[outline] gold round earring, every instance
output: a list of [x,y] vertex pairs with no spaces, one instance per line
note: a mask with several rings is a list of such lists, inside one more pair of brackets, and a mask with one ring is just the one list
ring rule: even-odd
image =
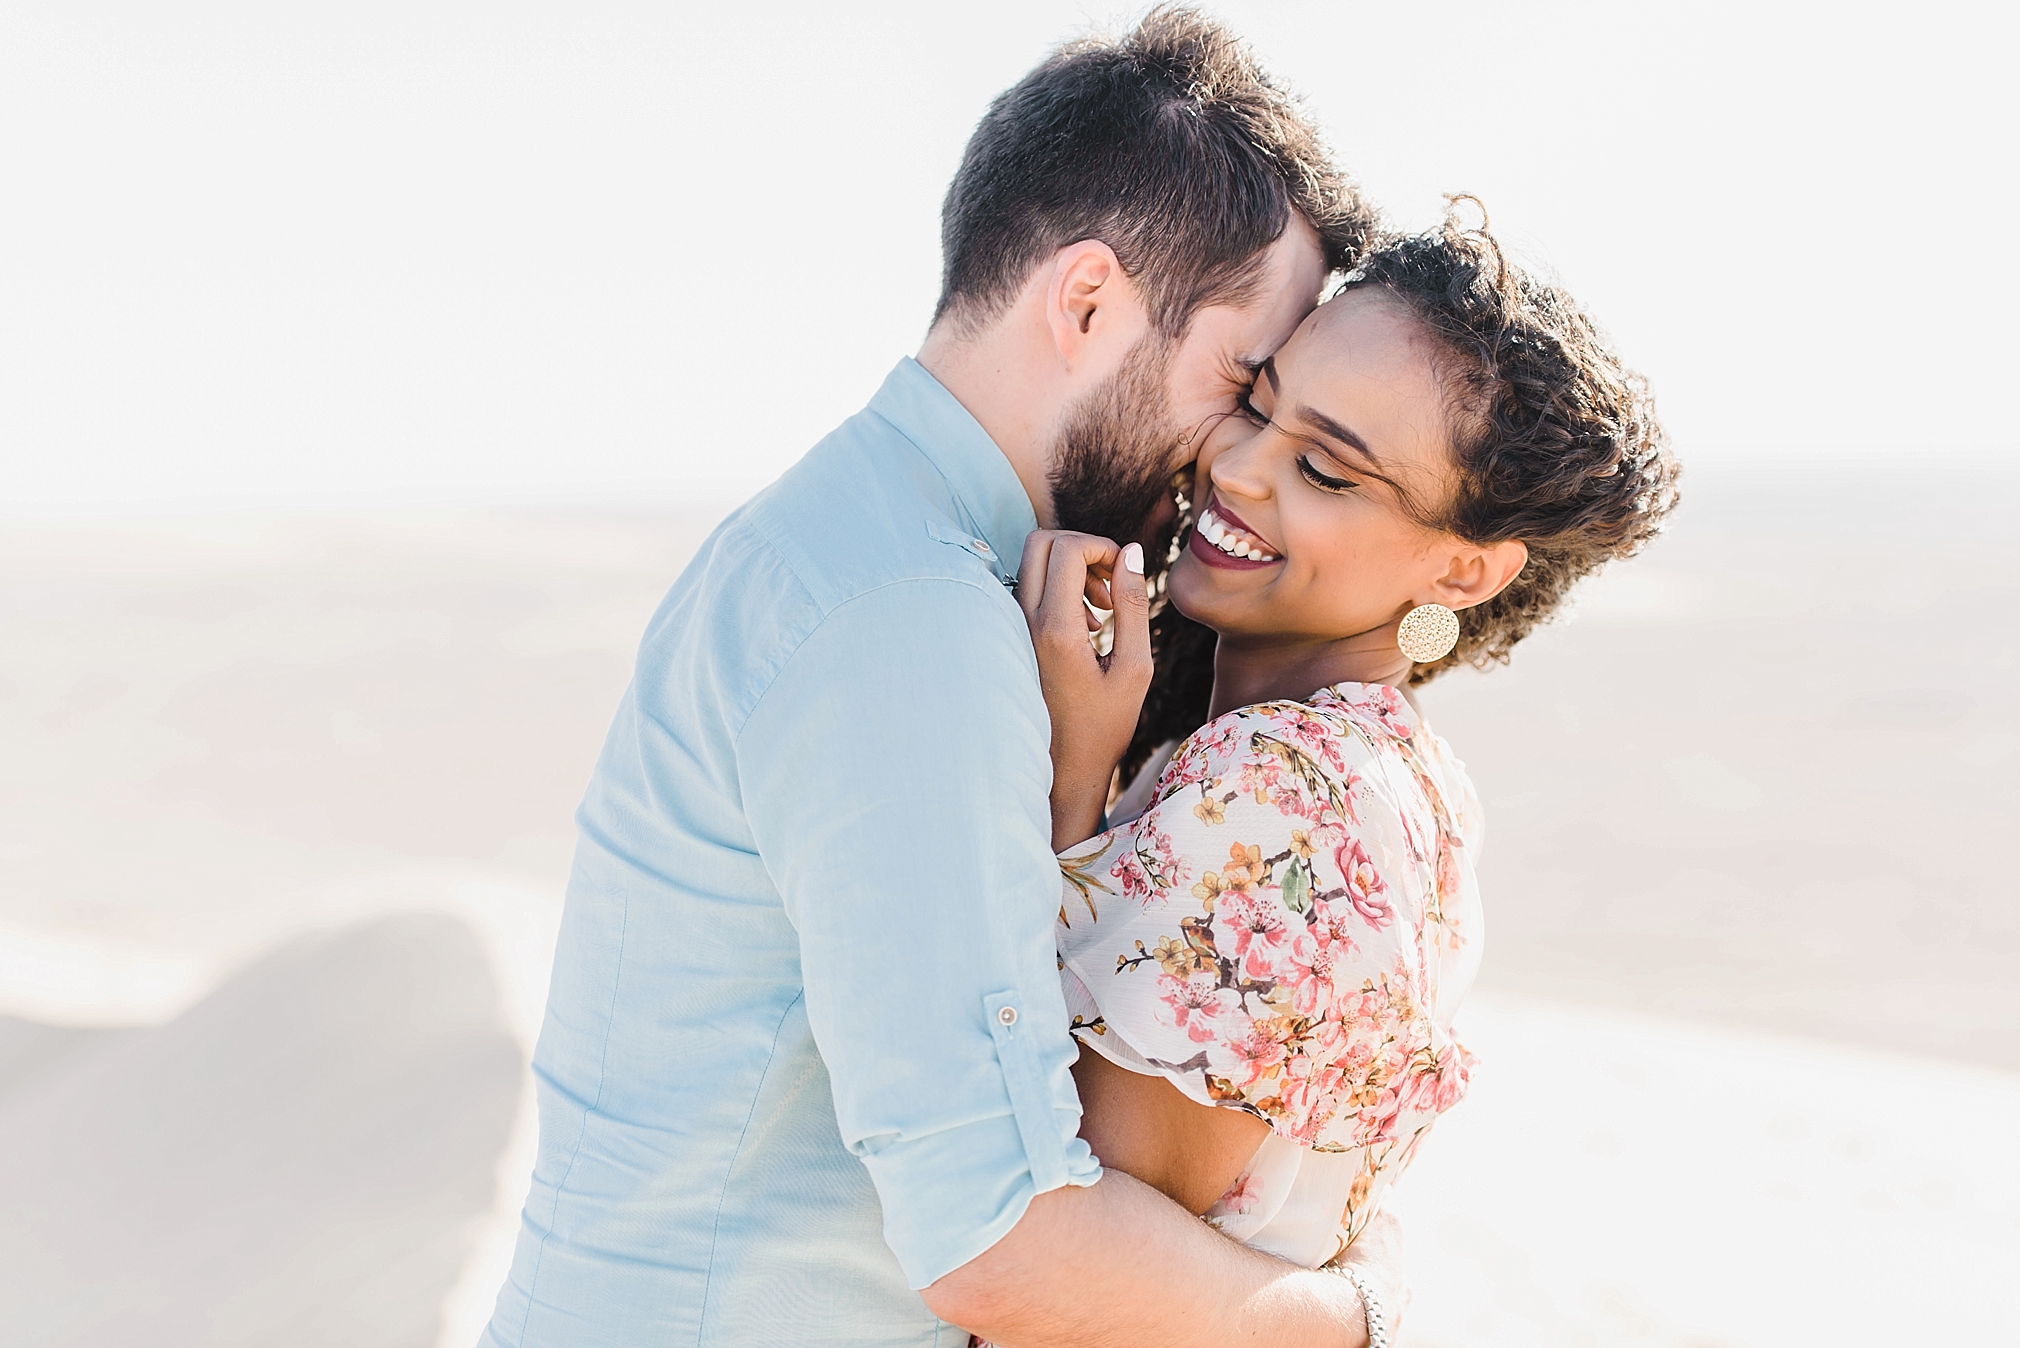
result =
[[1428,603],[1413,608],[1403,618],[1398,627],[1397,644],[1402,653],[1415,664],[1429,664],[1441,659],[1455,647],[1460,634],[1460,627],[1456,612],[1440,604]]

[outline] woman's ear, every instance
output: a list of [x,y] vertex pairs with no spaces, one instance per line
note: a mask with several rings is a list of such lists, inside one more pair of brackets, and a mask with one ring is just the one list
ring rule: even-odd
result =
[[1068,367],[1112,364],[1135,345],[1147,325],[1148,316],[1133,283],[1128,279],[1111,247],[1097,240],[1086,240],[1069,245],[1056,253],[1045,297],[1047,322],[1060,356]]
[[1468,608],[1485,602],[1501,592],[1519,575],[1528,558],[1527,545],[1519,540],[1507,540],[1484,547],[1465,546],[1454,554],[1444,575],[1434,582],[1435,601],[1453,610]]

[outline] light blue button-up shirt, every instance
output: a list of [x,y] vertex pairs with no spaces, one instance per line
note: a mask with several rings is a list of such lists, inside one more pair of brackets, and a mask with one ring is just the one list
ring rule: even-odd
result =
[[1024,622],[1005,583],[1035,522],[1029,499],[999,448],[942,385],[907,358],[867,406],[709,536],[656,613],[578,817],[580,837],[535,1064],[540,1147],[514,1264],[483,1343],[494,1348],[867,1343],[964,1345],[965,1334],[935,1320],[914,1292],[984,1251],[1013,1226],[1035,1194],[1100,1176],[1083,1141],[1052,936],[1061,883],[1049,843],[1049,723]]

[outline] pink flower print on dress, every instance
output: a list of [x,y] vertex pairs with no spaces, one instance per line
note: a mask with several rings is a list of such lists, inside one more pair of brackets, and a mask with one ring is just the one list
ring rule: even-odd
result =
[[1244,1174],[1217,1200],[1212,1210],[1212,1215],[1244,1215],[1252,1211],[1262,1198],[1264,1186],[1260,1178],[1252,1174]]
[[[1101,906],[1100,921],[1059,927],[1061,953],[1101,1004],[1109,1044],[1127,1044],[1202,1105],[1235,1106],[1265,1119],[1277,1139],[1334,1154],[1366,1146],[1367,1189],[1348,1215],[1364,1226],[1411,1141],[1465,1089],[1468,1063],[1450,1036],[1449,1013],[1471,975],[1454,932],[1479,922],[1470,835],[1450,823],[1457,812],[1477,808],[1460,768],[1394,691],[1347,684],[1308,699],[1249,707],[1219,719],[1178,750],[1162,778],[1158,803],[1110,836],[1094,875],[1118,867],[1110,887],[1131,897]],[[1267,1171],[1268,1194],[1252,1207],[1240,1190],[1221,1211],[1238,1239],[1280,1207],[1287,1193]],[[1342,1215],[1330,1189],[1321,1224]],[[1195,811],[1205,789],[1222,808]],[[1356,1167],[1336,1176],[1341,1200]]]
[[1453,1107],[1464,1097],[1469,1083],[1470,1071],[1469,1055],[1458,1044],[1448,1043],[1437,1051],[1409,1078],[1405,1102],[1411,1109],[1431,1113],[1441,1113]]
[[[1187,859],[1177,851],[1170,834],[1155,827],[1154,821],[1147,816],[1130,829],[1117,830],[1108,836],[1116,858],[1107,874],[1119,882],[1121,895],[1146,906],[1172,888],[1184,884],[1191,870]],[[1119,848],[1112,846],[1118,840],[1125,845]]]
[[1339,736],[1337,730],[1319,718],[1308,713],[1298,712],[1287,727],[1288,735],[1310,754],[1322,760],[1336,773],[1345,773],[1347,768],[1338,746]]
[[1393,1086],[1378,1093],[1372,1103],[1363,1107],[1357,1114],[1356,1121],[1355,1141],[1357,1145],[1368,1146],[1397,1137],[1397,1127],[1403,1103],[1399,1092]]
[[1122,896],[1145,903],[1152,895],[1151,877],[1145,868],[1138,853],[1131,849],[1120,852],[1110,869],[1109,876],[1120,883]]
[[1332,1006],[1336,995],[1333,976],[1341,954],[1351,952],[1351,946],[1344,952],[1307,934],[1299,934],[1291,944],[1288,979],[1292,985],[1294,1005],[1299,1014],[1316,1019]]
[[1331,903],[1321,903],[1316,906],[1309,923],[1310,934],[1324,945],[1342,947],[1335,951],[1335,959],[1342,961],[1353,959],[1359,951],[1350,934],[1350,919],[1348,910]]
[[1341,1071],[1350,1077],[1357,1078],[1365,1076],[1373,1060],[1373,1048],[1364,1040],[1355,1040],[1349,1044],[1345,1051],[1336,1055],[1334,1060]]
[[1285,1046],[1262,1025],[1251,1021],[1246,1033],[1226,1035],[1219,1046],[1221,1052],[1213,1055],[1227,1067],[1226,1075],[1240,1090],[1245,1092],[1266,1076],[1274,1076],[1286,1059]]
[[1359,685],[1352,695],[1344,696],[1333,689],[1316,701],[1320,706],[1328,702],[1346,709],[1350,720],[1370,726],[1398,739],[1408,739],[1415,733],[1412,717],[1405,700],[1399,690],[1387,685]]
[[1238,776],[1238,788],[1242,793],[1252,795],[1259,805],[1277,798],[1280,809],[1285,807],[1285,798],[1297,795],[1295,784],[1286,790],[1280,786],[1281,765],[1273,760],[1253,760],[1242,764]]
[[1349,1092],[1348,1074],[1322,1054],[1303,1051],[1286,1063],[1279,1089],[1289,1120],[1306,1120],[1296,1140],[1308,1142],[1314,1139],[1337,1112]]
[[1230,891],[1220,898],[1214,925],[1219,929],[1215,943],[1226,953],[1230,948],[1236,957],[1251,957],[1267,966],[1278,951],[1287,949],[1291,933],[1279,906],[1245,891]]
[[1400,739],[1409,739],[1415,734],[1412,716],[1400,691],[1387,685],[1379,685],[1370,701],[1376,718],[1385,730]]
[[1335,858],[1345,881],[1346,895],[1354,909],[1367,924],[1377,931],[1384,929],[1393,919],[1393,911],[1389,902],[1383,895],[1386,885],[1358,838],[1349,837],[1336,849]]
[[1311,1021],[1302,1051],[1315,1061],[1330,1064],[1340,1064],[1349,1050],[1350,1028],[1333,1013],[1333,1007],[1325,1006]]
[[1233,728],[1224,728],[1218,735],[1206,739],[1196,738],[1185,742],[1166,765],[1159,778],[1153,794],[1153,805],[1162,803],[1189,787],[1207,780],[1216,775],[1216,761],[1215,746],[1233,735]]
[[1212,732],[1194,740],[1192,755],[1202,772],[1216,764],[1224,762],[1232,754],[1242,730],[1239,720],[1235,718],[1224,718]]
[[1161,1000],[1160,1016],[1176,1028],[1184,1031],[1193,1043],[1207,1043],[1220,1031],[1219,1023],[1223,1015],[1239,1008],[1239,996],[1231,990],[1220,988],[1215,977],[1209,974],[1198,974],[1183,979],[1164,973],[1157,981]]

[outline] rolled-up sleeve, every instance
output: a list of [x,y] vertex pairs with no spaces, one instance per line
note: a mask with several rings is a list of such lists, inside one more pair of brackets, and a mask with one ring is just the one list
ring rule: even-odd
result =
[[1012,1228],[1037,1193],[1097,1181],[1100,1167],[1077,1135],[1080,1113],[1052,933],[1061,880],[1049,843],[1049,726],[1028,641],[1015,606],[999,589],[956,579],[917,579],[886,585],[841,604],[790,654],[738,732],[736,757],[745,810],[760,853],[799,937],[807,1016],[830,1077],[841,1139],[865,1163],[881,1200],[886,1238],[915,1290],[976,1257]]

